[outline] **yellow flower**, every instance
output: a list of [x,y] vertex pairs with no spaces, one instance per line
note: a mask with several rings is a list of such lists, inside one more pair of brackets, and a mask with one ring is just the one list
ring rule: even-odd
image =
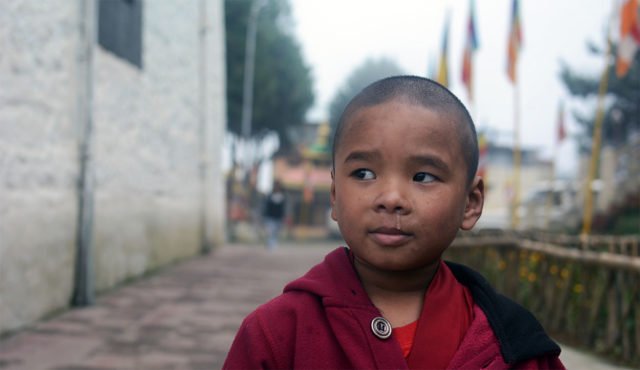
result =
[[504,271],[506,268],[506,262],[504,260],[500,259],[498,263],[498,268],[500,271]]
[[584,290],[584,288],[582,284],[578,283],[574,285],[573,290],[575,293],[579,294],[583,292]]
[[541,254],[536,252],[533,252],[530,256],[530,261],[535,264],[536,263],[541,259]]
[[551,274],[555,276],[558,272],[559,269],[557,265],[552,265],[549,270]]
[[519,274],[521,278],[526,278],[528,274],[528,271],[526,267],[525,266],[521,266],[523,267],[520,267]]
[[567,279],[568,278],[570,273],[568,268],[563,268],[561,271],[561,276],[563,279]]
[[528,281],[531,282],[531,283],[536,281],[537,277],[537,276],[534,272],[530,272],[532,273],[529,273],[528,277]]

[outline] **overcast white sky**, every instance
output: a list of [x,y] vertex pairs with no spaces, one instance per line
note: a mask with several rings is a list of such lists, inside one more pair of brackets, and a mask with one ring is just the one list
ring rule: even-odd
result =
[[[465,39],[468,0],[291,0],[298,39],[302,45],[304,56],[312,68],[317,102],[309,115],[312,120],[326,120],[328,116],[328,103],[352,71],[370,57],[389,57],[396,61],[407,73],[426,76],[430,62],[436,63],[439,55],[445,14],[449,11],[451,16],[449,40],[449,86],[465,103],[469,103],[460,76],[462,51]],[[522,143],[527,146],[541,148],[550,153],[554,142],[558,102],[569,96],[559,79],[560,61],[564,60],[581,71],[598,74],[605,61],[589,54],[586,48],[587,39],[602,45],[606,21],[612,10],[612,0],[520,0],[524,43],[519,62],[519,80]],[[511,135],[514,115],[514,90],[506,75],[506,44],[510,18],[511,0],[476,0],[476,23],[480,46],[474,57],[475,105],[469,106],[479,127],[489,126]],[[562,157],[573,156],[573,146],[568,139],[559,150]],[[576,129],[569,114],[566,119],[569,131]]]

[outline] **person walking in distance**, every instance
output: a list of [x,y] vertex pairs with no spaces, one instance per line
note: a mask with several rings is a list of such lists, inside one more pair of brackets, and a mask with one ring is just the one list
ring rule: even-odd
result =
[[286,198],[280,182],[276,180],[273,185],[272,192],[267,197],[265,202],[264,213],[265,226],[267,234],[267,249],[272,251],[276,248],[279,234],[283,221],[285,213]]

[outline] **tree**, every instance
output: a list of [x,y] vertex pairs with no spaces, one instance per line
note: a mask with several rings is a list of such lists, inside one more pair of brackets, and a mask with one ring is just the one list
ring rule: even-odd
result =
[[329,110],[329,116],[332,132],[334,132],[341,114],[349,101],[365,87],[376,80],[389,76],[405,74],[403,71],[393,60],[384,58],[378,59],[368,59],[360,66],[353,71],[331,100]]
[[[607,85],[607,96],[602,125],[602,145],[609,145],[617,147],[623,147],[627,145],[634,145],[630,139],[640,134],[640,53],[636,53],[631,67],[625,76],[619,78],[615,72],[615,64],[612,57],[606,71]],[[593,230],[621,233],[636,232],[640,215],[638,207],[638,190],[625,193],[624,189],[619,188],[615,190],[624,198],[619,198],[616,202],[609,205],[607,211],[594,214]],[[595,76],[584,76],[571,70],[567,65],[563,64],[561,74],[561,78],[571,94],[580,99],[594,98],[598,95],[600,78]],[[596,113],[594,108],[591,113],[574,112],[574,116],[581,127],[581,132],[576,137],[581,154],[591,153]],[[602,49],[590,44],[589,50],[603,59],[605,53]],[[632,180],[637,174],[632,171],[626,171],[626,179],[616,179],[616,182]],[[626,168],[631,169],[631,163],[637,160],[634,156],[626,160]],[[617,45],[611,44],[611,55],[616,55]]]
[[[280,145],[286,147],[289,143],[286,128],[303,123],[308,109],[312,106],[314,98],[310,69],[304,61],[300,48],[292,32],[292,23],[288,0],[269,0],[258,16],[255,59],[253,111],[251,137],[259,139],[274,131],[280,139]],[[226,44],[227,79],[227,104],[228,130],[237,135],[241,134],[241,115],[242,111],[245,47],[250,4],[258,0],[225,0]]]
[[[615,63],[610,63],[607,69],[608,87],[607,92],[609,100],[604,113],[603,129],[602,133],[603,145],[622,145],[632,133],[640,131],[640,53],[636,53],[633,64],[627,74],[619,79],[615,72]],[[563,62],[561,70],[561,78],[570,93],[581,100],[598,96],[599,76],[586,76],[576,72]],[[581,127],[581,132],[576,137],[578,144],[581,153],[590,153],[596,113],[594,108],[592,112],[587,114],[576,111],[572,112],[576,120]],[[605,51],[591,43],[588,49],[594,54],[604,58]],[[616,55],[616,45],[612,44],[612,55]]]

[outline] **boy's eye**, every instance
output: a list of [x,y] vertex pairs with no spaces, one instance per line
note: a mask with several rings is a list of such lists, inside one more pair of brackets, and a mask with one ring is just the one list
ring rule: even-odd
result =
[[365,169],[356,169],[352,174],[352,176],[362,180],[370,180],[375,179],[375,175],[371,170]]
[[415,174],[413,178],[413,181],[427,183],[431,182],[436,180],[436,177],[428,173],[424,172],[420,172],[416,174]]

